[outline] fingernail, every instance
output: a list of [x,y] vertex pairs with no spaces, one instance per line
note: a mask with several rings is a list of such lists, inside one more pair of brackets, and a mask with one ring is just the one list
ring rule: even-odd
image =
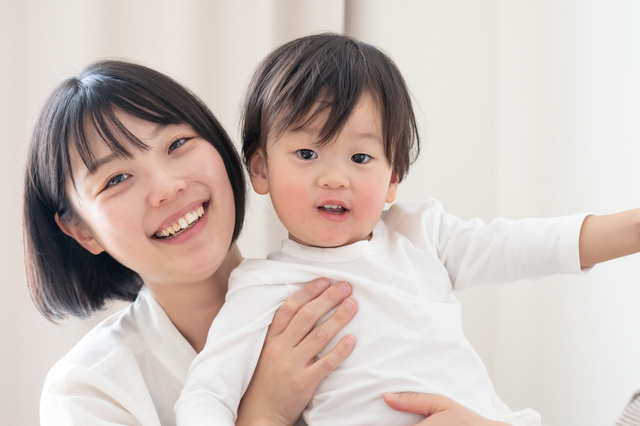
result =
[[317,280],[316,281],[316,285],[321,288],[324,288],[328,286],[329,284],[329,280],[326,278],[321,278]]
[[349,286],[348,284],[343,282],[338,285],[338,290],[342,293],[347,293],[349,290]]
[[349,310],[353,310],[355,308],[355,304],[352,300],[348,299],[345,302],[345,307]]
[[355,338],[352,336],[347,336],[346,341],[346,343],[350,346],[354,346],[355,342]]
[[387,399],[389,399],[393,400],[398,399],[398,394],[396,393],[385,392],[384,395]]

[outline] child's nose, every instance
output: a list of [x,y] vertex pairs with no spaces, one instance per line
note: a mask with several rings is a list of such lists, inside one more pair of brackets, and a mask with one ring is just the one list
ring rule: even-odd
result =
[[149,175],[150,186],[151,190],[149,194],[149,200],[152,206],[156,206],[175,199],[178,194],[186,188],[186,182],[183,178],[174,175],[170,172],[165,171],[161,168],[159,168]]
[[325,188],[332,189],[349,188],[349,180],[347,175],[338,167],[327,167],[321,175],[318,180],[318,186]]

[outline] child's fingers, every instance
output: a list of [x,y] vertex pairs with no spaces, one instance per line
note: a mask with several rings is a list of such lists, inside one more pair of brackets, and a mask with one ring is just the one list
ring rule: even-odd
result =
[[317,326],[302,340],[298,346],[298,352],[302,358],[312,360],[318,353],[324,349],[329,342],[353,317],[357,310],[357,303],[351,298],[346,298],[329,318]]
[[319,278],[309,283],[289,297],[278,309],[270,326],[267,333],[267,337],[278,335],[283,333],[294,317],[302,307],[322,294],[329,286],[329,280],[325,278]]
[[352,351],[355,344],[355,338],[351,335],[347,335],[340,340],[336,347],[314,363],[310,368],[309,371],[314,380],[318,383],[336,368]]
[[320,296],[308,302],[298,310],[286,328],[282,333],[282,336],[286,341],[291,342],[292,346],[297,346],[309,333],[313,328],[317,321],[340,303],[351,294],[351,286],[345,282],[340,282],[324,291]]

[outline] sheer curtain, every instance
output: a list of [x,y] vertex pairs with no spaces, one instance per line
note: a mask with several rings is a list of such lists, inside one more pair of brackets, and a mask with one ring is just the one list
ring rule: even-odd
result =
[[[0,163],[1,220],[5,224],[0,243],[0,319],[0,418],[3,424],[37,425],[39,392],[47,370],[94,324],[121,304],[85,322],[69,321],[54,326],[40,317],[29,299],[24,275],[20,221],[22,170],[28,135],[39,108],[56,83],[98,58],[127,58],[153,67],[178,79],[203,98],[237,141],[239,105],[252,68],[273,48],[296,37],[320,31],[343,32],[380,46],[396,60],[413,93],[425,142],[420,159],[399,189],[399,202],[438,197],[448,211],[463,218],[547,216],[589,211],[607,213],[640,206],[635,184],[640,181],[639,156],[640,76],[640,5],[633,0],[579,2],[567,0],[478,1],[288,0],[185,1],[157,0],[0,0],[0,120],[2,131]],[[594,269],[585,278],[560,277],[462,293],[465,332],[486,363],[500,396],[515,409],[531,406],[541,412],[546,424],[578,425],[612,424],[632,393],[640,386],[640,309],[639,258],[627,258]],[[266,197],[252,196],[245,231],[239,243],[245,256],[265,256],[286,236]]]

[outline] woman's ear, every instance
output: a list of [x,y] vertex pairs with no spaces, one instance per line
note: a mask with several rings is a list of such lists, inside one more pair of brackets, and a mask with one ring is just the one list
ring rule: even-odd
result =
[[85,225],[78,221],[73,224],[70,224],[60,219],[58,213],[55,213],[54,219],[62,232],[74,239],[84,248],[94,255],[100,254],[104,249],[93,237]]
[[269,193],[269,189],[267,169],[267,164],[264,152],[259,149],[248,159],[248,165],[251,183],[256,193],[261,195],[265,195]]
[[399,181],[399,177],[397,173],[394,171],[392,171],[388,190],[386,198],[386,203],[391,203],[395,200]]

